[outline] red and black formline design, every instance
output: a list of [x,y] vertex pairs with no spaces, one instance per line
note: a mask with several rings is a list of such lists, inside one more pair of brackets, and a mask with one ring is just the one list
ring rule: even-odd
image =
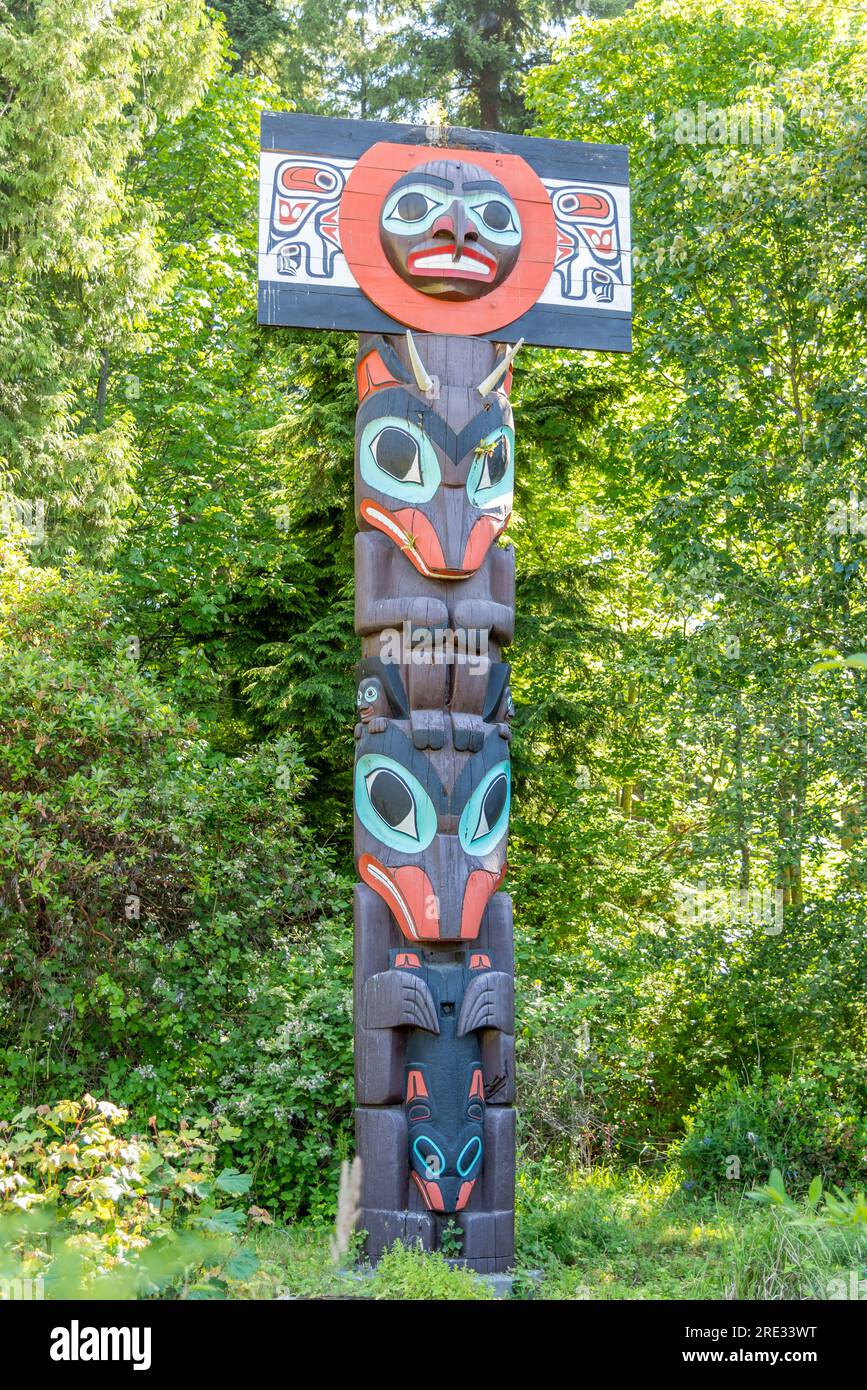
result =
[[374,1260],[396,1239],[437,1249],[446,1222],[461,1226],[461,1260],[481,1273],[507,1270],[514,1259],[514,969],[511,901],[501,888],[505,874],[510,795],[511,692],[503,650],[512,637],[514,614],[514,551],[499,541],[511,510],[515,466],[508,352],[475,337],[362,337],[357,361],[356,502],[356,627],[363,649],[358,669],[355,780],[355,1009],[357,1149],[362,1161],[362,1216],[369,1256]]

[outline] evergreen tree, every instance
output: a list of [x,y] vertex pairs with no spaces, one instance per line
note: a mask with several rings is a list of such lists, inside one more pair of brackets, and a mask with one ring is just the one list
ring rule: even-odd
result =
[[139,333],[162,290],[156,209],[133,193],[129,176],[150,131],[181,116],[197,99],[217,63],[221,39],[201,0],[125,0],[124,5],[95,5],[92,0],[33,0],[12,7],[0,0],[0,171],[0,484],[21,500],[46,504],[46,554],[73,544],[92,554],[104,554],[113,537],[117,512],[132,490],[137,448],[131,418],[125,408],[106,410],[107,380],[115,354]]

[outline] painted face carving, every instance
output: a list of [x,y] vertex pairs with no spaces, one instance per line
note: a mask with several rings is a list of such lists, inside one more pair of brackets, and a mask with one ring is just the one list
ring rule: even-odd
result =
[[386,902],[402,935],[412,942],[475,940],[488,902],[505,875],[510,798],[510,766],[498,732],[488,733],[480,753],[457,753],[450,747],[425,755],[418,751],[394,721],[376,738],[365,731],[358,743],[355,770],[356,855],[360,877]]
[[368,724],[375,715],[389,716],[391,706],[378,678],[371,676],[362,679],[358,684],[356,696],[356,706],[360,720],[364,724]]
[[388,387],[369,395],[358,411],[356,490],[356,506],[360,521],[383,533],[399,547],[409,562],[426,578],[461,579],[475,572],[510,519],[514,484],[514,433],[506,397],[496,397],[457,433],[438,410],[402,387]]
[[502,184],[487,170],[470,163],[444,159],[421,165],[400,178],[385,197],[380,217],[380,236],[383,249],[392,268],[413,288],[442,300],[464,301],[482,297],[503,281],[517,263],[522,237],[520,218],[516,205]]
[[450,1212],[464,1209],[483,1166],[485,1098],[477,1035],[460,1035],[457,1024],[467,973],[462,964],[417,966],[413,971],[424,979],[436,1011],[440,1031],[437,1036],[415,1029],[407,1036],[405,1107],[411,1175],[428,1210]]

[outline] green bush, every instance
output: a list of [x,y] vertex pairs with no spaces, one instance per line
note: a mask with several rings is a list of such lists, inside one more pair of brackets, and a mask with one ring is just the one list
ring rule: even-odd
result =
[[0,1121],[0,1278],[39,1281],[46,1298],[134,1297],[181,1292],[188,1298],[225,1296],[234,1280],[248,1279],[257,1266],[253,1253],[236,1249],[237,1238],[247,1225],[249,1215],[233,1204],[249,1191],[251,1179],[232,1167],[216,1171],[217,1122],[207,1117],[175,1133],[125,1134],[127,1111],[86,1094],[81,1102],[64,1100],[54,1106],[26,1107],[9,1120]]
[[162,1127],[208,1110],[236,1142],[234,1155],[256,1178],[256,1199],[292,1216],[332,1200],[335,1169],[345,1151],[351,1113],[351,936],[348,885],[304,821],[301,797],[310,778],[291,738],[285,735],[232,759],[211,749],[191,722],[181,719],[135,662],[134,645],[112,617],[113,585],[78,567],[36,570],[10,545],[0,551],[0,1042],[0,1105],[4,1111],[86,1090],[105,1093]]
[[686,1117],[686,1135],[672,1151],[690,1183],[702,1191],[717,1191],[743,1183],[749,1186],[766,1183],[773,1168],[780,1169],[791,1192],[804,1193],[814,1175],[838,1185],[863,1183],[867,1170],[867,1120],[864,1107],[863,1074],[859,1085],[856,1068],[832,1078],[819,1075],[781,1078],[756,1076],[747,1084],[727,1073],[718,1084],[704,1091]]
[[450,1266],[441,1252],[426,1252],[415,1246],[406,1247],[397,1241],[379,1260],[369,1289],[374,1299],[399,1301],[416,1300],[459,1301],[489,1299],[493,1296],[489,1287],[475,1274],[469,1270]]

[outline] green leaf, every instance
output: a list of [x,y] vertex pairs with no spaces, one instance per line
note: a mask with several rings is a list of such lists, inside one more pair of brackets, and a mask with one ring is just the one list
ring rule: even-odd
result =
[[226,1168],[215,1178],[215,1187],[222,1191],[238,1195],[246,1194],[252,1186],[252,1176],[240,1173],[236,1168]]
[[259,1269],[259,1261],[256,1255],[251,1251],[242,1249],[234,1253],[224,1268],[225,1275],[230,1278],[240,1280],[247,1280]]

